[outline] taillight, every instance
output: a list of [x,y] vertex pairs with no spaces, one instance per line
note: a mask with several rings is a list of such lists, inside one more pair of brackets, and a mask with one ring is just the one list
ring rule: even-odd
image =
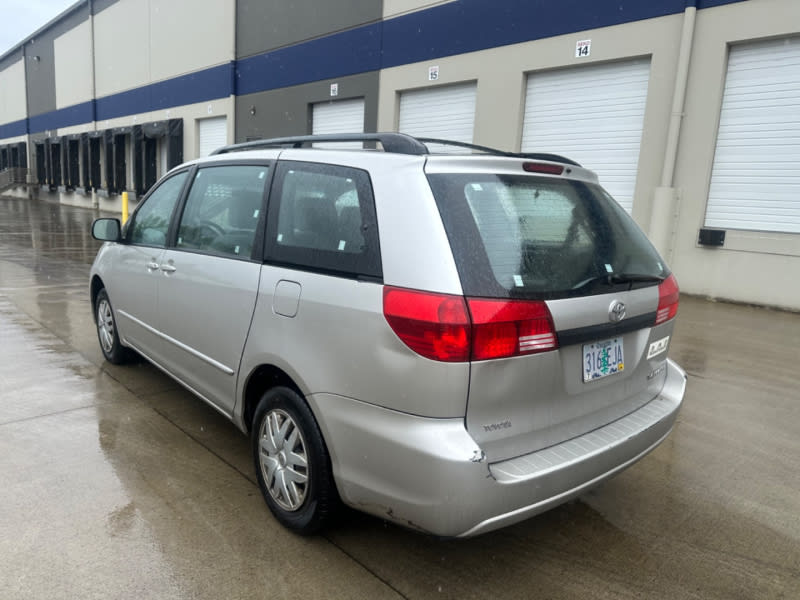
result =
[[537,302],[485,299],[465,299],[460,296],[430,293],[387,287],[384,290],[384,313],[387,321],[394,331],[407,346],[422,356],[435,360],[450,362],[495,359],[542,352],[557,348],[557,341],[551,316],[544,302]]
[[393,330],[408,347],[424,357],[445,362],[463,362],[469,360],[470,340],[470,324],[464,297],[430,293],[395,288],[385,287],[383,301],[385,318]]
[[541,352],[555,349],[557,345],[554,328],[548,308],[543,302],[478,299],[467,299],[473,327],[472,360],[494,359]]
[[676,278],[672,274],[659,285],[659,301],[656,316],[655,325],[661,324],[675,317],[677,313],[679,302],[679,289]]

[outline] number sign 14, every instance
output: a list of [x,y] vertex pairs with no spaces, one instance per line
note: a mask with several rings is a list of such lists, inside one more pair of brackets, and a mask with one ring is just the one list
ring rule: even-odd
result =
[[588,57],[590,54],[591,44],[591,40],[581,40],[576,43],[575,57],[577,58]]

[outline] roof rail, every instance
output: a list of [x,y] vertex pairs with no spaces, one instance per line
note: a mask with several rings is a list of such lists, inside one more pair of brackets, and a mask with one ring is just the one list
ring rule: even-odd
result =
[[241,151],[271,148],[300,148],[312,143],[335,142],[379,142],[385,152],[414,155],[422,155],[431,154],[426,144],[435,144],[475,150],[492,155],[499,156],[559,162],[580,167],[579,163],[560,155],[547,153],[515,153],[469,143],[434,138],[414,137],[400,133],[389,132],[387,133],[360,133],[293,136],[258,140],[225,146],[213,151],[211,155],[217,155]]
[[215,155],[233,152],[269,148],[300,148],[311,143],[334,142],[379,142],[385,152],[415,155],[429,154],[426,146],[412,137],[404,134],[396,133],[355,133],[353,134],[334,134],[295,136],[258,140],[225,146],[218,149],[210,154]]
[[522,158],[538,160],[545,160],[555,162],[559,162],[580,167],[581,165],[575,161],[561,155],[549,153],[519,153],[500,150],[490,147],[457,141],[440,139],[418,137],[416,140],[425,144],[435,144],[458,147],[476,150],[493,155],[517,158]]

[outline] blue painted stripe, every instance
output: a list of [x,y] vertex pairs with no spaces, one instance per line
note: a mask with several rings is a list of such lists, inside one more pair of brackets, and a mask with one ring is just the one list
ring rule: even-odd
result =
[[[696,4],[699,10],[747,0],[458,0],[453,2],[327,36],[128,91],[96,99],[96,117],[98,121],[218,99],[233,95],[242,95],[361,73],[480,50],[673,14],[681,13],[687,5]],[[31,118],[0,126],[0,138],[71,126],[92,121],[92,103],[88,102]]]
[[97,99],[97,121],[146,112],[170,108],[227,97],[233,94],[233,78],[234,62],[225,64],[168,80]]
[[523,42],[683,12],[685,0],[669,0],[638,2],[615,0],[510,0],[487,2],[483,0],[460,0],[455,2],[434,7],[419,13],[413,13],[385,21],[384,26],[383,67],[385,68]]
[[35,116],[29,117],[29,127],[30,133],[35,133],[64,127],[68,127],[85,123],[89,123],[93,121],[93,100],[80,104],[67,107],[51,112]]
[[0,125],[0,139],[14,137],[24,135],[28,133],[28,126],[27,119],[20,120]]
[[236,71],[237,95],[241,95],[321,80],[377,70],[381,67],[381,23],[360,27],[238,61]]

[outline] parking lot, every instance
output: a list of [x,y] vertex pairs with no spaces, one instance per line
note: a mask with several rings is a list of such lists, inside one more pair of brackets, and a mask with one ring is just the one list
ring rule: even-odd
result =
[[87,272],[99,244],[88,235],[93,211],[4,197],[0,199],[0,475],[0,599],[112,598],[673,598],[799,598],[800,592],[800,392],[798,388],[800,315],[683,296],[670,355],[690,374],[686,398],[676,428],[663,445],[636,465],[575,501],[515,526],[467,540],[437,540],[360,514],[346,513],[335,527],[316,537],[300,538],[286,531],[272,518],[256,486],[247,439],[225,419],[145,362],[119,368],[102,361],[89,306]]

